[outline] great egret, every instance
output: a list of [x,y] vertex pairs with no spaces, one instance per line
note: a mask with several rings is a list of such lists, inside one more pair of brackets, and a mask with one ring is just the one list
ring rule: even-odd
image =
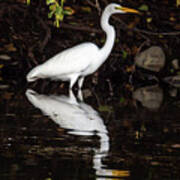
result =
[[97,47],[96,45],[90,42],[83,43],[71,48],[67,49],[56,55],[50,59],[46,62],[34,68],[28,73],[27,77],[27,81],[31,82],[36,80],[40,78],[49,78],[55,80],[70,81],[70,85],[69,88],[71,89],[78,79],[79,90],[83,86],[84,77],[95,72],[104,62],[108,57],[113,47],[115,39],[115,31],[114,27],[109,24],[109,19],[112,14],[119,13],[139,13],[138,11],[133,9],[127,8],[115,3],[110,3],[105,9],[102,15],[101,20],[101,28],[105,31],[106,35],[106,42],[102,48]]

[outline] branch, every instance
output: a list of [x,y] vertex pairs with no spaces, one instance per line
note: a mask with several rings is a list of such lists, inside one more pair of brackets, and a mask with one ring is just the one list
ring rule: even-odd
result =
[[[132,29],[133,31],[141,33],[140,35],[145,39],[147,40],[151,40],[145,35],[161,36],[159,35],[170,36],[175,36],[180,35],[180,31],[168,32],[153,32],[145,30],[142,30],[135,27],[135,28]],[[128,29],[128,25],[125,23],[120,19],[114,16],[113,15],[113,19],[118,22],[121,23],[121,28],[124,29]]]
[[51,32],[49,26],[43,21],[42,17],[41,17],[37,14],[35,14],[35,16],[39,21],[46,33],[45,37],[41,44],[40,51],[42,52],[44,48],[48,42],[51,37]]
[[91,28],[87,26],[82,26],[78,25],[80,26],[76,26],[69,24],[61,23],[61,27],[67,29],[71,29],[76,30],[89,32],[101,34],[102,32],[103,31],[95,28]]
[[180,31],[168,32],[154,32],[143,30],[137,29],[139,28],[134,28],[135,31],[150,35],[159,36],[160,35],[169,36],[173,36],[180,35]]

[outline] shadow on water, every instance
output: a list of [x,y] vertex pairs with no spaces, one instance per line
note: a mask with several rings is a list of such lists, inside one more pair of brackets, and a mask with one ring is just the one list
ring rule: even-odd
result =
[[1,123],[0,130],[1,141],[0,156],[0,179],[43,179],[47,180],[56,179],[141,179],[180,179],[179,153],[180,143],[179,137],[180,133],[180,126],[179,121],[180,117],[178,95],[179,97],[179,89],[169,88],[162,89],[159,85],[151,85],[135,89],[129,93],[122,93],[122,96],[112,97],[106,97],[106,91],[102,95],[99,90],[96,95],[90,90],[85,89],[82,94],[78,93],[77,97],[71,92],[67,95],[60,93],[39,93],[31,89],[17,90],[16,93],[12,85],[8,86],[2,85],[0,99],[1,97],[0,111]]

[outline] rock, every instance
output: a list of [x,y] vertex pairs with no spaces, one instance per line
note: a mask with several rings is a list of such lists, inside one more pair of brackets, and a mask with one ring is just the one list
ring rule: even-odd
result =
[[5,54],[1,54],[0,57],[0,59],[5,60],[10,60],[11,58],[11,57]]
[[177,97],[178,92],[177,88],[174,88],[169,91],[169,95],[172,97]]
[[0,84],[0,90],[8,89],[9,87],[9,85],[2,84],[1,86]]
[[178,59],[174,59],[173,61],[172,59],[172,64],[173,68],[177,70],[178,68],[179,70],[179,60]]
[[164,78],[163,80],[167,83],[175,87],[180,88],[180,75],[177,75],[173,76],[169,76]]
[[157,46],[153,46],[149,48],[139,54],[135,57],[135,64],[140,67],[142,68],[156,72],[158,72],[164,67],[165,63],[165,55],[162,49],[163,48],[161,48]]
[[161,106],[163,99],[163,92],[161,88],[158,87],[160,86],[154,85],[153,86],[149,86],[140,88],[138,89],[134,92],[133,93],[133,98],[138,101],[142,103],[143,106],[151,110],[156,110]]

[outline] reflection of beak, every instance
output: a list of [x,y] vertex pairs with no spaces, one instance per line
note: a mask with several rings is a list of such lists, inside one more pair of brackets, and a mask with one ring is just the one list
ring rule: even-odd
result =
[[133,13],[140,14],[140,12],[134,9],[133,9],[126,7],[121,7],[123,6],[115,8],[118,9],[127,13]]

